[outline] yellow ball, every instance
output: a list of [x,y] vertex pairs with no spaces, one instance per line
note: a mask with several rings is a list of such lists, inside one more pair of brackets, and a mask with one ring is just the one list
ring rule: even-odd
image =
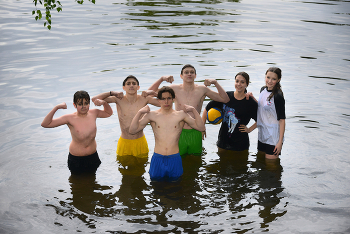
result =
[[207,113],[207,119],[209,123],[214,124],[218,124],[222,122],[222,111],[218,108],[211,108]]

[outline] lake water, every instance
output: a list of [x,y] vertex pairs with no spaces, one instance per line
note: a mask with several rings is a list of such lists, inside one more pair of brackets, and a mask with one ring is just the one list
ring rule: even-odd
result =
[[[349,156],[350,102],[350,2],[338,0],[292,1],[288,0],[244,1],[223,0],[213,1],[115,1],[97,0],[95,5],[87,1],[82,6],[71,0],[62,1],[63,12],[52,12],[52,27],[50,31],[43,27],[44,21],[35,21],[31,11],[36,9],[31,1],[17,0],[1,0],[0,5],[0,186],[0,233],[242,233],[350,233],[350,160]],[[179,183],[151,183],[148,172],[149,163],[133,162],[125,169],[116,160],[115,150],[120,133],[116,110],[110,118],[97,120],[97,136],[98,150],[102,163],[94,177],[71,177],[66,163],[71,134],[66,126],[53,129],[43,129],[40,124],[46,114],[58,103],[67,102],[68,110],[58,110],[55,116],[73,112],[72,97],[76,90],[87,90],[91,96],[110,90],[122,91],[122,80],[131,73],[140,79],[141,90],[147,89],[161,75],[173,75],[176,83],[182,83],[179,74],[183,65],[188,63],[196,66],[198,83],[207,78],[216,78],[226,90],[234,90],[234,74],[244,70],[252,77],[248,90],[258,96],[260,87],[264,85],[264,74],[269,66],[279,66],[282,70],[282,87],[286,101],[286,129],[280,164],[267,166],[256,154],[257,130],[250,134],[251,144],[248,156],[233,155],[220,158],[217,153],[216,142],[219,126],[207,124],[207,137],[203,143],[205,154],[201,157],[185,157],[183,164],[185,173]],[[150,148],[149,161],[153,153],[154,139],[151,127],[147,125],[145,132]]]

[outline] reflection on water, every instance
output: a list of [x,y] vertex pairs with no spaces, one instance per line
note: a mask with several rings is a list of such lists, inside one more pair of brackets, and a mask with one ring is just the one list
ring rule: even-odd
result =
[[[233,216],[230,219],[235,220],[241,225],[242,230],[251,230],[254,223],[258,222],[258,219],[249,218],[244,214],[248,212],[250,217],[256,216],[250,212],[257,211],[256,207],[258,207],[258,215],[261,219],[260,224],[261,230],[268,231],[269,223],[277,220],[278,217],[282,217],[287,211],[287,204],[283,204],[283,209],[277,207],[280,203],[281,199],[284,197],[282,193],[284,189],[282,185],[281,176],[283,170],[279,160],[265,160],[263,155],[258,153],[254,162],[248,160],[248,151],[235,152],[231,151],[219,150],[218,154],[221,158],[206,166],[208,173],[215,173],[220,179],[215,180],[215,186],[217,193],[213,193],[216,196],[214,200],[222,200],[221,206],[223,206],[228,202],[229,209]],[[221,199],[226,198],[225,201]]]
[[[126,167],[124,157],[123,166],[120,162],[122,178],[118,191],[114,192],[111,186],[103,185],[96,182],[96,174],[72,175],[68,178],[71,189],[71,196],[54,204],[47,204],[48,207],[53,207],[58,215],[81,220],[89,229],[97,229],[98,217],[107,217],[119,220],[124,226],[128,224],[154,224],[174,231],[182,229],[186,231],[199,230],[205,230],[201,220],[209,218],[221,223],[223,218],[241,226],[238,230],[251,230],[259,224],[261,230],[269,231],[269,224],[287,213],[287,204],[280,204],[284,190],[281,179],[282,167],[277,160],[266,161],[257,155],[257,160],[253,162],[248,160],[248,151],[242,152],[224,152],[219,153],[220,158],[204,166],[203,157],[189,155],[183,159],[184,174],[181,180],[176,182],[153,181],[147,184],[143,175],[145,171],[145,162],[132,157]],[[230,224],[223,224],[223,230],[229,229]],[[59,226],[65,224],[55,222]],[[124,218],[120,218],[122,214]]]
[[[201,0],[197,1],[135,0],[112,2],[105,0],[80,5],[73,1],[66,1],[61,13],[53,13],[53,28],[49,31],[32,18],[33,2],[21,0],[2,0],[0,4],[0,131],[0,233],[156,233],[258,233],[262,232],[281,233],[287,229],[292,233],[344,233],[348,231],[350,187],[347,176],[350,172],[350,161],[348,154],[350,119],[350,85],[348,75],[350,71],[349,1],[289,1],[275,0],[261,1]],[[121,83],[126,76],[132,74],[140,78],[142,91],[163,75],[174,75],[176,85],[182,82],[179,76],[182,65],[192,63],[197,69],[196,84],[201,84],[205,78],[215,78],[227,90],[234,90],[234,75],[241,70],[246,71],[252,79],[248,89],[257,97],[264,80],[264,73],[269,66],[279,66],[283,69],[282,87],[286,101],[286,133],[280,162],[264,161],[256,154],[257,130],[250,133],[251,145],[249,152],[218,154],[216,145],[218,126],[207,125],[207,138],[202,142],[207,153],[201,157],[189,156],[183,159],[184,174],[178,183],[151,182],[148,173],[150,158],[115,158],[116,145],[120,130],[116,111],[112,117],[97,121],[98,129],[96,139],[102,164],[95,175],[71,176],[67,167],[67,156],[70,136],[68,127],[46,130],[40,127],[41,120],[57,103],[66,102],[69,109],[60,111],[57,116],[73,112],[72,93],[83,88],[93,95],[110,90],[122,91]],[[145,127],[145,134],[151,150],[154,145],[152,128]]]

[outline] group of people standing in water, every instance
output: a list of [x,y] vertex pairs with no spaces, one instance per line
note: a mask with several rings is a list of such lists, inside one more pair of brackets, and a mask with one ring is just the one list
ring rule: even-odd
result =
[[[219,153],[249,150],[249,133],[258,127],[258,150],[264,153],[266,160],[278,160],[283,145],[285,126],[285,102],[281,88],[281,69],[272,67],[267,70],[265,76],[266,85],[262,87],[258,101],[247,90],[249,83],[249,74],[240,71],[235,77],[235,91],[225,91],[215,79],[206,79],[203,85],[195,84],[196,70],[192,65],[188,64],[182,68],[180,75],[183,84],[172,84],[174,80],[173,76],[163,76],[143,92],[139,93],[140,85],[138,79],[131,75],[125,78],[123,85],[124,92],[116,91],[108,91],[92,97],[92,102],[97,106],[103,106],[104,110],[96,109],[90,109],[90,95],[85,91],[79,91],[74,94],[73,102],[76,112],[53,119],[54,115],[58,109],[66,109],[67,105],[62,103],[54,107],[44,119],[41,125],[46,128],[51,128],[66,124],[70,129],[72,140],[69,149],[68,166],[72,174],[89,173],[95,173],[101,162],[97,153],[96,134],[96,118],[103,118],[110,117],[113,113],[109,103],[115,103],[118,115],[121,132],[117,147],[117,158],[121,159],[132,156],[147,159],[149,150],[143,130],[149,122],[153,130],[155,141],[154,153],[151,160],[149,173],[152,180],[164,180],[177,181],[183,173],[182,160],[187,154],[202,155],[202,140],[206,135],[205,126],[207,111],[216,106],[222,110],[223,119],[219,133],[217,144]],[[205,108],[201,118],[200,113],[202,109],[203,101],[207,97],[211,100]],[[147,104],[151,104],[160,108],[152,112]],[[162,82],[167,82],[171,84],[158,89]],[[217,88],[217,93],[208,87],[213,84]],[[251,119],[256,120],[252,126],[246,127]]]

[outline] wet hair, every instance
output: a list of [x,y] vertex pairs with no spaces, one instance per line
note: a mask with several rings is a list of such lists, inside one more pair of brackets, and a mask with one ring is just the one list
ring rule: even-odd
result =
[[74,94],[73,101],[76,106],[78,104],[76,103],[80,100],[87,100],[90,104],[90,97],[88,93],[88,92],[81,90],[82,91],[78,91]]
[[162,94],[166,92],[170,93],[170,94],[174,100],[175,96],[175,93],[173,89],[171,87],[167,86],[164,86],[158,91],[157,98],[160,99],[162,98]]
[[181,76],[183,74],[183,70],[187,68],[193,68],[195,72],[196,75],[196,69],[194,68],[195,67],[190,64],[186,64],[186,66],[185,64],[181,70]]
[[126,77],[123,82],[123,85],[124,87],[128,79],[135,79],[137,83],[138,87],[139,86],[139,82],[137,78],[135,76],[131,75],[130,75]]
[[[243,76],[246,81],[248,87],[250,78],[249,75],[245,72],[240,72],[236,74],[235,78],[235,80],[238,75],[239,75]],[[245,89],[245,93],[247,93],[247,89]]]
[[[277,82],[268,98],[269,101],[273,96],[279,92],[283,95],[283,93],[281,87],[280,82]],[[271,67],[266,71],[265,76],[268,72],[272,72],[275,73],[278,77],[278,79],[281,79],[282,75],[282,72],[280,68],[276,67]]]

